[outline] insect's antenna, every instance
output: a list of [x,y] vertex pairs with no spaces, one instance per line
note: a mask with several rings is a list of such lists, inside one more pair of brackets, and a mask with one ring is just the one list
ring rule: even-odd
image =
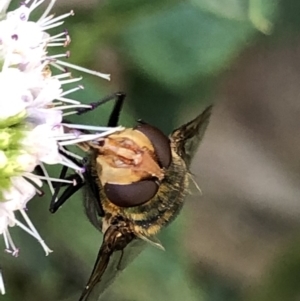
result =
[[[91,102],[93,103],[87,104],[91,106],[90,108],[79,108],[75,111],[78,112],[75,114],[80,115],[86,113],[90,111],[92,111],[101,105],[105,104],[105,103],[115,99],[116,99],[118,103],[118,99],[121,98],[122,98],[123,101],[125,97],[125,94],[121,92],[116,92],[118,93],[114,93],[103,98],[96,102]],[[121,106],[122,108],[122,105]]]

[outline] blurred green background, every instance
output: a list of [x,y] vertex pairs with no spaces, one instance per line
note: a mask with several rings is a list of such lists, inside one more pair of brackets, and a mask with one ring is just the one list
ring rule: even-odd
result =
[[[300,174],[299,153],[300,149],[299,126],[300,100],[300,4],[298,0],[282,1],[276,0],[135,0],[84,1],[60,0],[54,10],[59,14],[74,8],[76,15],[66,20],[65,27],[69,30],[72,40],[70,62],[111,74],[111,83],[88,75],[84,80],[85,89],[73,97],[88,103],[112,92],[123,91],[128,95],[121,120],[122,125],[131,126],[138,117],[168,132],[195,116],[209,104],[214,103],[215,107],[211,123],[192,167],[203,193],[202,197],[194,188],[180,217],[159,236],[167,252],[150,247],[136,259],[107,291],[103,300],[138,301],[255,301],[279,301],[300,300],[300,193],[299,186]],[[46,257],[36,241],[15,227],[11,231],[20,251],[20,256],[14,259],[4,252],[1,259],[7,292],[1,299],[5,301],[74,301],[78,299],[92,269],[102,238],[100,233],[89,224],[83,210],[81,193],[77,193],[55,216],[48,213],[49,195],[32,200],[29,204],[29,215],[47,243],[55,252]],[[112,105],[106,105],[91,113],[72,119],[83,123],[105,125]]]

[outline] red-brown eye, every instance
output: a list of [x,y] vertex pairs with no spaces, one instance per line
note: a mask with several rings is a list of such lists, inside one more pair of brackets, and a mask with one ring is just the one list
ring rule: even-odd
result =
[[117,184],[105,183],[104,188],[105,192],[109,200],[114,204],[120,207],[133,207],[138,206],[148,201],[157,193],[158,189],[158,185],[153,178],[149,180],[144,180],[136,182],[129,184]]
[[135,129],[139,131],[145,135],[151,142],[157,155],[158,163],[160,163],[161,167],[168,168],[171,163],[172,156],[171,151],[170,142],[167,136],[162,133],[159,129],[143,122],[139,121],[139,125],[137,125]]

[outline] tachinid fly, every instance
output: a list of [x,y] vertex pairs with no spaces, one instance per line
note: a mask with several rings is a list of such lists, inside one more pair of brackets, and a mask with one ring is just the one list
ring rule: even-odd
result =
[[[211,113],[211,106],[193,120],[175,130],[167,137],[160,130],[149,124],[139,121],[136,127],[125,129],[96,141],[87,142],[80,144],[81,148],[88,153],[83,180],[78,175],[70,176],[78,180],[77,186],[69,186],[57,200],[57,195],[61,187],[57,187],[50,208],[53,213],[76,191],[81,187],[85,186],[84,204],[87,216],[93,225],[103,233],[103,241],[96,260],[94,268],[79,301],[96,301],[117,275],[148,243],[163,249],[162,244],[154,237],[159,231],[173,221],[182,208],[191,176],[189,170],[190,163],[207,127]],[[120,92],[96,104],[98,105],[116,97],[116,103],[109,119],[109,126],[116,126],[125,95]],[[66,170],[62,170],[61,177],[65,178]]]

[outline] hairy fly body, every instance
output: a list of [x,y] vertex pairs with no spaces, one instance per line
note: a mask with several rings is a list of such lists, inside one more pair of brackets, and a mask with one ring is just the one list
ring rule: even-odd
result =
[[[149,124],[140,121],[135,128],[126,128],[99,140],[81,143],[80,147],[88,154],[83,175],[84,179],[80,181],[78,175],[73,175],[79,180],[76,186],[68,187],[58,199],[59,186],[57,189],[50,208],[54,212],[78,189],[84,186],[84,203],[86,214],[93,225],[103,233],[103,239],[94,268],[79,301],[96,301],[117,275],[148,243],[163,249],[162,245],[155,236],[158,232],[169,224],[179,213],[183,205],[191,176],[189,170],[190,162],[202,139],[210,118],[212,108],[211,106],[193,120],[175,130],[168,136],[164,135],[160,130]],[[116,126],[124,98],[124,94],[115,94],[117,100],[109,121],[109,126]]]

